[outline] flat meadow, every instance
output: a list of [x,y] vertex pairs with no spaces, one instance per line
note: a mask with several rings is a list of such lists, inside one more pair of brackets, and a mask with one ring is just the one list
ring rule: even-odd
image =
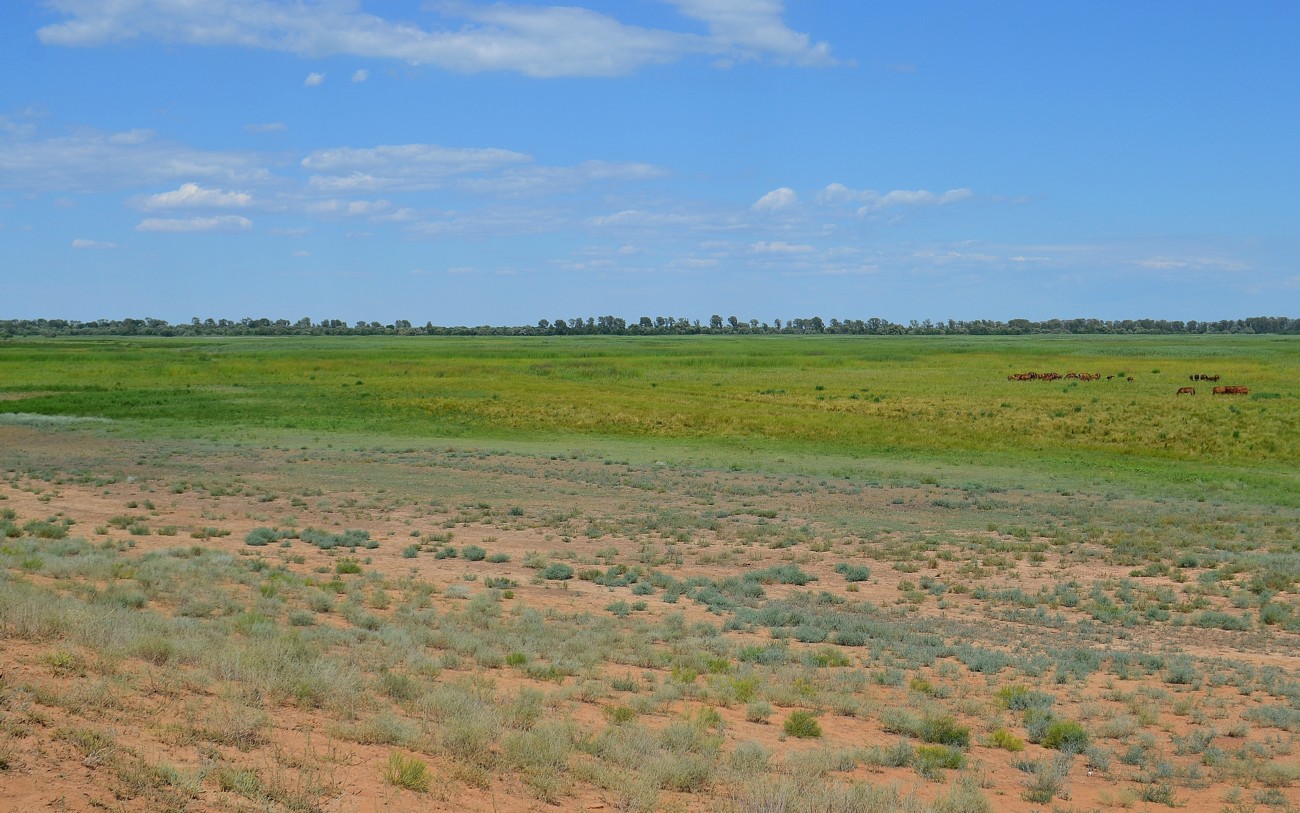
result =
[[[1292,811],[1300,804],[1300,343],[1295,336],[842,337],[838,336],[122,338],[0,340],[0,809],[329,811],[428,810],[990,811],[1079,810]],[[1022,372],[1058,372],[1057,380],[1010,380]],[[1249,387],[1243,395],[1212,395],[1214,384]]]

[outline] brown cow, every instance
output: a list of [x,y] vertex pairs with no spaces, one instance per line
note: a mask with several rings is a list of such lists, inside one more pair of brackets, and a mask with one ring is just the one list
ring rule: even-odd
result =
[[1195,395],[1197,390],[1193,387],[1182,387],[1177,390],[1176,395],[1184,395],[1182,394]]

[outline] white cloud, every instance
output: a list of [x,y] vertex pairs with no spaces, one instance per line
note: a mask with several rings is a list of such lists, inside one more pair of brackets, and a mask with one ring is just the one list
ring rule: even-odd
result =
[[897,207],[909,207],[931,205],[945,205],[968,199],[974,196],[973,191],[967,188],[951,189],[942,193],[934,193],[927,190],[895,190],[883,193],[871,189],[855,190],[838,183],[832,183],[818,193],[816,199],[818,203],[827,206],[839,206],[851,204],[861,204],[856,213],[862,215]]
[[196,217],[188,219],[162,219],[152,218],[141,221],[136,227],[137,232],[161,232],[180,233],[184,232],[245,231],[252,227],[252,221],[245,217],[232,215],[207,217]]
[[495,70],[515,71],[536,77],[617,75],[695,55],[711,56],[722,64],[763,58],[782,64],[833,65],[829,46],[788,28],[783,19],[784,5],[777,0],[671,0],[682,15],[705,23],[708,34],[627,25],[608,15],[571,5],[552,6],[457,2],[426,4],[423,13],[434,20],[427,28],[414,21],[393,21],[360,10],[356,0],[146,0],[48,0],[48,5],[66,19],[37,30],[38,39],[47,45],[96,46],[137,40],[264,49],[315,57],[338,55],[387,59],[463,72]]
[[142,204],[145,209],[184,208],[233,208],[250,206],[253,201],[252,195],[244,192],[233,192],[204,188],[195,183],[186,183],[176,190],[153,195],[145,199]]
[[1249,270],[1249,264],[1238,260],[1218,257],[1196,256],[1178,256],[1158,255],[1135,261],[1137,266],[1147,269],[1161,271],[1183,270],[1191,272],[1214,271],[1236,272]]
[[386,210],[391,205],[389,201],[380,199],[373,201],[357,200],[347,203],[346,212],[349,216],[357,216],[374,215]]
[[325,80],[325,74],[316,72],[313,72],[308,74],[304,81],[304,85],[310,87],[320,86]]
[[750,207],[756,211],[776,211],[788,208],[798,203],[798,197],[794,190],[787,187],[781,187],[765,194]]
[[287,130],[287,125],[280,122],[269,122],[271,123],[249,124],[244,126],[244,130],[250,133],[257,133],[278,132]]
[[751,250],[757,253],[790,254],[796,254],[811,253],[815,250],[811,245],[801,244],[792,244],[780,241],[758,241],[750,246]]
[[65,136],[42,139],[0,137],[0,187],[38,192],[63,191],[102,192],[186,180],[245,182],[267,179],[270,174],[262,158],[251,153],[207,151],[156,139],[149,131],[139,130],[109,134],[85,130]]
[[352,83],[363,83],[367,81],[369,77],[369,71],[365,69],[358,69],[352,74]]
[[502,195],[537,195],[575,189],[586,184],[614,181],[641,181],[663,177],[669,173],[653,164],[633,162],[610,162],[593,160],[569,167],[548,167],[528,166],[506,168],[497,176],[464,179],[457,182],[457,188],[475,192]]
[[590,224],[596,226],[670,226],[695,225],[701,222],[697,217],[673,213],[657,213],[638,210],[625,210],[609,215],[595,216],[589,219]]
[[71,245],[75,249],[114,249],[118,247],[116,243],[79,238],[73,240]]
[[498,170],[506,166],[530,162],[531,156],[507,150],[490,148],[452,148],[429,144],[409,144],[405,145],[383,145],[371,148],[339,148],[315,151],[300,161],[303,167],[316,173],[309,179],[309,185],[317,190],[339,192],[386,189],[426,189],[442,185],[452,176]]
[[685,15],[701,20],[707,24],[713,41],[727,44],[733,56],[743,59],[756,59],[767,56],[778,62],[806,65],[830,65],[836,62],[830,52],[830,46],[824,42],[812,43],[808,35],[791,30],[782,19],[783,3],[778,0],[669,0]]
[[292,256],[298,258],[306,258],[311,256],[309,251],[301,250],[296,250],[292,252]]

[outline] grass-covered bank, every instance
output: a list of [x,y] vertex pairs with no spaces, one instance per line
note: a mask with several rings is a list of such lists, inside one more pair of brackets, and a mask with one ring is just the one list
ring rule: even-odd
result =
[[[797,455],[834,453],[851,458],[953,459],[1033,470],[1133,471],[1173,482],[1196,482],[1208,471],[1230,480],[1290,473],[1300,459],[1300,339],[1274,336],[1035,337],[698,337],[671,338],[456,338],[96,339],[12,340],[0,344],[1,390],[21,400],[0,401],[0,411],[87,416],[134,421],[137,426],[225,435],[250,430],[511,441],[531,440],[665,442]],[[1174,394],[1197,373],[1251,388],[1247,396],[1212,396],[1206,383],[1192,396]],[[1101,373],[1102,380],[1007,381],[1007,375],[1023,371]]]

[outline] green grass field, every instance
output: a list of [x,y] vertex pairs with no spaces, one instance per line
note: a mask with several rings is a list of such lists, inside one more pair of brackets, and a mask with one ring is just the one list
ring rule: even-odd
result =
[[[615,446],[637,458],[671,453],[771,467],[774,455],[831,471],[863,461],[884,460],[894,465],[943,463],[1055,477],[1153,481],[1162,487],[1236,491],[1245,485],[1280,500],[1296,499],[1300,438],[1300,338],[1275,336],[957,337],[407,338],[148,340],[13,340],[0,344],[0,391],[39,395],[0,403],[0,412],[109,418],[147,435],[203,433],[221,438],[244,432],[280,432],[504,443],[579,443],[592,449]],[[1175,395],[1193,373],[1219,374],[1223,383],[1249,386],[1248,396],[1212,396],[1204,383],[1195,396]],[[1027,371],[1096,372],[1114,379],[1008,382],[1008,374]]]

